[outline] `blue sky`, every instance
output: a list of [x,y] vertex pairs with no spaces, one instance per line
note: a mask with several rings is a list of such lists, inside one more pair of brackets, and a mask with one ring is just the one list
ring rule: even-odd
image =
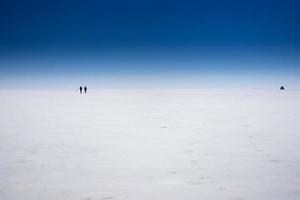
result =
[[295,88],[300,88],[299,77],[300,23],[300,2],[295,0],[190,0],[154,0],[150,1],[124,0],[107,1],[97,0],[46,0],[42,1],[32,0],[25,1],[17,0],[1,0],[0,5],[0,79],[1,87],[16,88],[54,87],[71,88],[81,84],[88,84],[92,87],[193,87],[223,87],[223,85],[245,87],[263,87],[276,88],[282,84]]

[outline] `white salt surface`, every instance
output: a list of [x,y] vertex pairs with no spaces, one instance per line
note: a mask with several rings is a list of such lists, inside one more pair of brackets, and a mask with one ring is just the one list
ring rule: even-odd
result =
[[0,200],[7,200],[201,200],[250,200],[300,200],[300,91],[247,90],[243,91],[227,90],[92,90],[86,95],[81,95],[73,91],[11,91],[0,91]]

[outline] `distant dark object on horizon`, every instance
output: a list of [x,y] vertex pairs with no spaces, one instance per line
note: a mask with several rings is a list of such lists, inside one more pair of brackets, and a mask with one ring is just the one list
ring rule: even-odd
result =
[[281,85],[280,90],[285,90],[284,86],[282,86]]
[[84,89],[81,85],[79,89],[80,93],[81,94],[82,94],[82,90],[84,90],[85,95],[87,92],[87,87],[85,85]]

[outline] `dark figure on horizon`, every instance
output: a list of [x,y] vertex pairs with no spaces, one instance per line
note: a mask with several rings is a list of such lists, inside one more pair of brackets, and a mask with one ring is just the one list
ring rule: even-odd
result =
[[285,90],[284,86],[282,86],[281,85],[280,90]]
[[85,85],[84,89],[85,95],[87,92],[87,87]]
[[80,85],[79,91],[80,89],[80,94],[82,94],[82,87]]

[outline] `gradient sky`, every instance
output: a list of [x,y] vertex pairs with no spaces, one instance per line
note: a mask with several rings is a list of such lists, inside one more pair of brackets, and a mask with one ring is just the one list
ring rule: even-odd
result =
[[8,87],[17,88],[54,87],[71,88],[81,84],[88,84],[92,87],[138,87],[220,87],[225,85],[245,87],[263,87],[276,88],[283,84],[295,88],[300,88],[299,74],[300,26],[300,2],[296,0],[156,0],[149,1],[135,0],[116,0],[112,1],[92,0],[26,0],[1,0],[0,5],[0,79],[1,87]]

